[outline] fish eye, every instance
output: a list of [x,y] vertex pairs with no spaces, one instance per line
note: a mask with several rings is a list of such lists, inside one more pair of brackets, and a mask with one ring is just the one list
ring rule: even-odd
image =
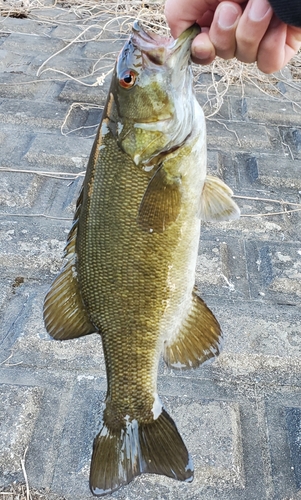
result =
[[121,76],[119,79],[119,83],[121,86],[122,87],[128,89],[134,86],[135,82],[136,82],[137,74],[132,70],[126,70]]

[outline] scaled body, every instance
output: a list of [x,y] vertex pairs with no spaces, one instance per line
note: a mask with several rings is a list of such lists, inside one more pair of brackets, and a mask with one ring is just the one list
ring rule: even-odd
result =
[[173,421],[162,408],[156,388],[159,357],[163,350],[165,361],[171,366],[181,368],[195,367],[218,353],[221,334],[220,327],[210,311],[194,292],[194,277],[200,232],[200,218],[224,220],[238,216],[238,209],[230,198],[231,192],[220,180],[206,177],[206,145],[204,115],[193,94],[189,58],[191,41],[197,32],[195,27],[190,28],[176,41],[149,34],[136,24],[132,35],[119,56],[102,120],[92,151],[66,250],[68,261],[46,297],[44,314],[47,330],[55,339],[64,340],[95,332],[101,333],[107,371],[108,389],[102,427],[95,440],[91,467],[90,484],[93,494],[101,495],[115,490],[142,472],[160,473],[182,480],[192,480],[193,470],[189,455]]

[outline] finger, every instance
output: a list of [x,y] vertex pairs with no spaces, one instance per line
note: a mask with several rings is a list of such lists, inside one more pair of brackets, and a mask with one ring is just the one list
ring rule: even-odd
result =
[[215,48],[216,55],[217,55],[225,59],[229,59],[235,56],[236,49],[236,31],[242,12],[241,6],[233,2],[223,1],[217,8],[209,32],[210,39]]
[[202,28],[202,33],[195,37],[192,43],[191,52],[192,50],[192,59],[194,63],[205,65],[210,64],[214,59],[216,55],[214,46],[211,41],[208,33],[208,29]]
[[266,73],[272,73],[278,71],[284,67],[288,62],[298,51],[301,45],[301,29],[288,26],[275,17],[274,17],[266,34],[262,40],[259,47],[257,64],[260,70]]
[[273,13],[271,6],[267,0],[249,0],[249,1],[240,19],[236,32],[236,51],[235,55],[240,61],[248,63],[254,62],[257,58],[257,54],[260,43],[264,36],[269,26]]
[[292,26],[288,26],[287,29],[286,45],[285,50],[284,65],[286,65],[292,57],[294,57],[299,51],[301,47],[301,28],[297,28]]
[[172,36],[176,38],[186,29],[194,23],[203,16],[206,11],[210,10],[214,10],[219,2],[219,0],[190,0],[188,4],[182,0],[166,0],[165,7],[165,15],[170,28]]

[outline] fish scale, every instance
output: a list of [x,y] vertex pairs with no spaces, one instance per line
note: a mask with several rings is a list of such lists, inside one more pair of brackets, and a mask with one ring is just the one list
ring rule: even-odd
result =
[[[156,235],[145,233],[137,227],[136,220],[140,202],[149,182],[148,176],[142,171],[140,177],[138,167],[128,158],[122,157],[122,165],[118,173],[118,186],[116,190],[116,171],[112,169],[110,159],[114,158],[117,163],[121,153],[113,137],[108,132],[103,138],[97,162],[104,164],[106,169],[98,170],[92,169],[91,181],[94,186],[91,200],[87,200],[88,206],[84,233],[79,232],[77,249],[78,263],[77,270],[81,288],[81,293],[92,323],[105,333],[103,340],[108,376],[108,391],[114,408],[123,404],[124,408],[117,408],[120,415],[136,415],[138,419],[145,418],[145,397],[149,398],[148,414],[153,404],[153,395],[156,390],[156,370],[158,362],[158,354],[155,358],[149,354],[157,350],[158,337],[157,332],[162,312],[162,298],[166,296],[165,283],[162,275],[165,271],[160,263],[160,253],[164,253]],[[143,272],[145,254],[153,254],[153,262],[147,265],[147,273]],[[89,229],[91,224],[97,229],[92,234]],[[101,268],[95,266],[95,262],[102,262]],[[135,406],[139,409],[144,406],[141,416]],[[142,366],[144,370],[137,370],[137,366]],[[138,279],[143,274],[144,280]],[[133,349],[137,357],[133,357]],[[91,273],[93,268],[93,280]],[[127,396],[125,400],[125,389]]]
[[157,374],[159,360],[162,352],[167,365],[174,368],[194,368],[219,354],[222,335],[220,326],[212,313],[195,291],[194,286],[200,231],[200,218],[207,221],[233,219],[239,216],[239,209],[231,198],[232,192],[221,180],[206,175],[206,140],[204,115],[193,94],[190,64],[190,45],[199,28],[195,26],[185,31],[178,40],[167,39],[146,31],[135,23],[132,34],[118,57],[106,105],[90,157],[86,174],[66,248],[66,263],[46,296],[44,307],[45,325],[50,335],[57,340],[67,340],[96,332],[101,335],[106,367],[108,389],[100,430],[94,441],[90,474],[90,488],[94,495],[105,495],[128,483],[140,473],[156,473],[184,481],[193,480],[192,461],[174,422],[164,409],[157,394]]

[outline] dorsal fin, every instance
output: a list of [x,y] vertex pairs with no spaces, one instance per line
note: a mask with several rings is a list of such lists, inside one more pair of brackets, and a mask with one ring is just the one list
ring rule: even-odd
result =
[[44,319],[46,328],[49,334],[56,340],[67,340],[96,332],[95,328],[91,323],[84,305],[82,299],[78,283],[76,269],[76,257],[75,248],[77,233],[78,221],[82,199],[82,189],[77,202],[73,225],[69,233],[65,250],[65,257],[67,261],[58,277],[53,282],[44,302]]

